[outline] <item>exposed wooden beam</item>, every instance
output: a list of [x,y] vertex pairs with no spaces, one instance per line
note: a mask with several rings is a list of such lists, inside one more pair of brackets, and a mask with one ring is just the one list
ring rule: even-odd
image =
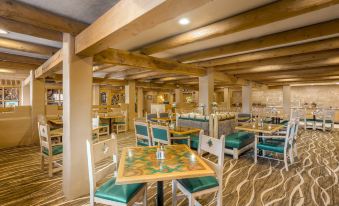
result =
[[202,50],[186,54],[180,55],[174,58],[178,61],[182,62],[191,61],[208,58],[212,58],[218,56],[234,55],[234,54],[262,49],[266,49],[281,45],[284,45],[313,39],[333,35],[339,33],[339,27],[337,26],[339,23],[339,19],[326,22],[304,27],[282,32],[269,35],[261,37],[233,43],[204,50]]
[[339,75],[335,75],[337,76],[333,76],[317,77],[305,77],[289,78],[284,78],[272,80],[266,80],[261,82],[265,82],[270,83],[276,82],[280,82],[284,83],[289,82],[294,82],[313,81],[330,80],[335,80],[339,79]]
[[101,78],[95,78],[94,76],[93,81],[93,83],[102,84],[108,84],[114,86],[123,86],[128,84],[128,81],[122,80],[116,80]]
[[271,65],[248,68],[236,70],[227,71],[228,74],[233,75],[241,74],[258,73],[268,72],[277,71],[283,71],[287,70],[291,71],[294,70],[312,68],[328,66],[332,66],[339,65],[339,57],[333,57],[331,58],[323,59],[311,61],[302,62],[289,64],[277,65]]
[[132,75],[142,73],[146,72],[145,71],[144,69],[133,69],[135,68],[131,69],[125,68],[124,70],[120,70],[112,72],[108,74],[107,74],[105,78],[124,78],[128,76],[128,75]]
[[278,48],[262,51],[255,52],[233,56],[220,58],[193,63],[198,66],[210,67],[214,67],[218,65],[223,65],[242,62],[258,60],[286,56],[301,54],[326,50],[337,49],[339,48],[339,37],[327,39],[324,40],[311,42],[303,44]]
[[60,49],[51,57],[43,64],[35,70],[35,78],[41,78],[45,77],[50,74],[56,71],[61,69],[62,65],[63,56],[62,51],[62,49]]
[[0,0],[0,16],[5,18],[24,23],[33,25],[42,28],[63,32],[69,33],[76,34],[80,33],[83,29],[87,27],[87,24],[82,23],[78,21],[55,14],[29,5],[12,0]]
[[156,80],[155,79],[155,83],[159,83],[163,82],[172,81],[184,79],[188,79],[186,78],[191,77],[193,76],[173,76],[169,77],[166,77],[160,78]]
[[200,41],[218,37],[229,34],[249,29],[292,17],[323,8],[333,5],[338,4],[339,0],[297,0],[299,1],[291,0],[281,0],[240,14],[217,22],[206,26],[183,33],[149,45],[140,50],[145,54],[152,54],[173,48]]
[[165,73],[182,74],[186,75],[203,76],[206,74],[206,70],[196,66],[192,65],[185,64],[174,61],[153,57],[121,50],[113,49],[108,49],[94,56],[94,62],[98,63],[107,64],[113,64],[122,65],[146,69]]
[[53,55],[59,49],[52,47],[46,46],[23,41],[15,40],[7,38],[0,37],[0,47],[9,49],[27,52],[39,54],[44,55]]
[[125,78],[129,80],[137,79],[141,79],[149,77],[160,74],[160,73],[156,71],[153,71],[149,72],[148,71],[138,74],[130,75]]
[[0,69],[14,69],[27,70],[31,70],[36,68],[36,65],[28,64],[13,62],[4,61],[0,61]]
[[36,65],[40,65],[46,61],[46,59],[42,59],[29,57],[17,55],[6,53],[0,52],[0,60],[3,61],[13,62],[20,63]]
[[223,71],[228,71],[242,69],[247,68],[251,68],[261,66],[273,65],[277,65],[303,62],[322,59],[334,57],[338,57],[339,55],[339,50],[328,50],[326,51],[322,51],[303,54],[293,55],[267,59],[250,61],[243,62],[230,64],[225,65],[215,66],[216,70]]
[[114,46],[114,44],[123,42],[143,31],[145,31],[171,19],[175,18],[202,5],[212,0],[151,0],[145,1],[125,0],[119,2],[107,12],[77,36],[75,42],[76,49],[76,54],[91,56],[110,47]]
[[155,88],[163,88],[172,89],[183,88],[195,90],[198,90],[198,88],[199,87],[195,86],[180,84],[161,84],[151,83],[147,83],[143,82],[145,83],[138,82],[136,85],[137,87],[152,88],[152,89]]
[[15,21],[8,19],[0,17],[0,28],[5,30],[7,31],[19,33],[50,40],[57,41],[62,41],[62,33],[60,32],[42,28],[29,24]]
[[320,67],[308,69],[301,69],[293,71],[280,71],[261,73],[251,74],[247,74],[235,75],[238,77],[245,79],[258,80],[265,79],[269,79],[272,77],[282,75],[302,75],[306,74],[309,75],[314,74],[312,75],[316,76],[320,74],[327,73],[338,72],[339,70],[339,66],[331,66],[327,67]]
[[93,72],[96,72],[104,70],[110,68],[114,67],[114,65],[110,64],[105,64],[101,65],[94,65],[93,68]]

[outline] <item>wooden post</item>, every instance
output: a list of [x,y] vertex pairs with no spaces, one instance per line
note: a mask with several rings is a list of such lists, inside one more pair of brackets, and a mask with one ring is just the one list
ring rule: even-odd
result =
[[99,105],[100,103],[100,85],[95,84],[94,86],[93,84],[93,97],[92,104],[95,105]]
[[32,83],[30,83],[26,85],[25,84],[23,80],[21,83],[21,106],[26,106],[30,105],[30,84]]
[[249,85],[242,86],[242,112],[245,113],[249,113],[251,112],[252,102],[251,98],[252,92],[252,86],[251,84]]
[[214,90],[214,70],[212,69],[208,69],[207,74],[206,76],[200,77],[199,78],[199,105],[204,105],[205,107],[206,116],[210,114],[212,110],[212,106]]
[[224,88],[224,103],[226,107],[227,110],[231,109],[230,108],[231,96],[231,92],[229,88]]
[[129,84],[125,86],[125,103],[128,104],[128,126],[129,130],[134,130],[135,109],[135,84],[135,80],[131,80],[127,83]]
[[38,125],[37,126],[38,120],[38,116],[41,115],[45,115],[45,84],[44,79],[36,79],[33,70],[31,70],[30,73],[30,104],[32,108],[32,133],[33,143],[35,144],[39,144]]
[[86,155],[86,140],[92,141],[92,133],[91,112],[92,102],[92,57],[82,58],[75,55],[74,51],[74,37],[68,33],[63,35],[63,93],[64,97],[63,110],[63,122],[64,120],[63,130],[63,192],[66,199],[73,199],[88,194],[89,192],[88,171]]
[[287,115],[289,118],[290,113],[291,101],[291,87],[289,85],[285,85],[284,87],[283,85],[283,107],[285,115]]
[[144,107],[143,105],[144,101],[143,88],[139,87],[137,91],[137,106],[138,118],[142,118],[143,116],[143,111]]
[[177,109],[179,107],[180,107],[183,101],[183,94],[181,88],[177,88],[176,90],[175,88],[175,101]]

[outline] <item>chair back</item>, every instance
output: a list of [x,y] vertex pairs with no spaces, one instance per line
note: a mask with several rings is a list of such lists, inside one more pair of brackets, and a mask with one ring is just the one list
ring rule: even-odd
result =
[[[224,142],[225,137],[223,134],[219,139],[205,135],[203,131],[201,129],[199,136],[199,143],[198,152],[202,159],[215,171],[219,184],[220,185],[222,185],[223,165],[224,161],[224,147],[225,143]],[[201,155],[206,152],[207,152],[219,158],[217,163],[215,163],[208,159],[207,159]]]
[[156,118],[157,118],[157,114],[155,112],[154,114],[152,113],[148,114],[146,114],[146,117],[147,121],[153,122],[157,122],[151,119]]
[[295,119],[291,119],[289,122],[287,127],[285,140],[284,151],[287,152],[288,148],[292,147],[293,144],[295,139],[296,124],[296,120]]
[[333,124],[335,117],[335,110],[331,109],[325,109],[323,113],[324,113],[323,115],[324,119],[324,123],[326,120],[330,120]]
[[45,124],[47,124],[47,120],[45,115],[40,115],[42,114],[38,115],[37,119],[38,117],[38,123]]
[[[86,142],[88,169],[90,188],[90,197],[93,201],[95,192],[97,188],[97,182],[110,174],[114,174],[116,170],[118,162],[117,161],[118,157],[117,156],[117,149],[116,138],[115,134],[112,134],[110,139],[98,142],[93,144],[92,141],[88,140]],[[99,168],[95,167],[99,162],[106,163]]]
[[167,126],[155,125],[151,125],[151,131],[153,143],[154,146],[155,144],[155,142],[162,144],[166,144],[169,145],[171,144],[170,137],[169,128]]
[[169,117],[169,113],[159,113],[159,117],[161,118],[165,117]]
[[99,127],[99,117],[97,116],[93,118],[92,119],[92,129],[94,129]]
[[48,150],[48,156],[52,156],[52,144],[50,136],[50,129],[49,125],[45,123],[46,124],[38,122],[38,129],[40,142],[41,148],[41,152],[43,152],[44,148]]
[[134,123],[135,131],[135,135],[137,139],[138,141],[138,139],[142,139],[147,140],[147,141],[149,145],[149,146],[153,145],[151,140],[149,128],[148,123],[144,122],[136,121]]

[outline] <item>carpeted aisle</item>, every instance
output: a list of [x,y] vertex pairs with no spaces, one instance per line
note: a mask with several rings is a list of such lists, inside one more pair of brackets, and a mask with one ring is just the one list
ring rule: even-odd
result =
[[[308,131],[302,132],[297,141],[299,156],[288,172],[285,171],[282,162],[264,159],[259,159],[258,165],[253,164],[252,152],[247,153],[238,160],[234,160],[229,156],[225,156],[223,187],[223,205],[231,206],[260,205],[305,205],[309,206],[316,205],[339,205],[339,154],[339,131],[332,132]],[[70,201],[65,201],[62,192],[62,183],[61,174],[56,175],[52,178],[49,178],[46,171],[41,171],[40,166],[40,156],[38,147],[15,147],[17,148],[4,149],[0,150],[0,206],[11,205],[19,206],[30,205],[88,205],[88,196]],[[131,133],[119,135],[118,140],[119,146],[133,146],[135,141]],[[151,183],[148,191],[149,205],[155,205],[155,201],[156,183]],[[170,182],[165,182],[165,205],[171,205],[171,187]],[[215,194],[201,197],[201,203],[204,205],[216,205],[215,200]],[[186,200],[183,200],[178,203],[183,206],[188,204]]]

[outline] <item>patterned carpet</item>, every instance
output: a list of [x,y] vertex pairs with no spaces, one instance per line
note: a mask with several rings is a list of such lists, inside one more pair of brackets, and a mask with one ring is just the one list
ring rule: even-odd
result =
[[[273,160],[259,159],[258,165],[253,164],[252,152],[247,153],[238,160],[234,160],[229,156],[225,156],[223,187],[223,205],[231,206],[274,205],[305,205],[309,206],[316,205],[339,205],[339,185],[338,181],[339,175],[339,131],[328,133],[317,131],[306,131],[301,133],[297,141],[299,157],[291,167],[289,172],[285,172],[282,162],[278,162]],[[13,205],[17,206],[34,205],[88,205],[88,197],[84,197],[70,201],[66,201],[62,194],[62,184],[61,173],[51,178],[48,177],[47,172],[40,171],[40,156],[38,147],[18,147],[16,148],[4,149],[0,150],[0,206]],[[132,146],[135,142],[132,134],[128,133],[118,137],[118,142],[119,146]],[[155,205],[155,199],[156,184],[149,184],[148,200],[149,205]],[[170,182],[165,182],[165,205],[171,205],[171,187]],[[204,205],[216,205],[215,200],[215,195],[208,195],[200,198],[200,202]],[[182,200],[177,204],[183,206],[188,204],[186,200]]]

